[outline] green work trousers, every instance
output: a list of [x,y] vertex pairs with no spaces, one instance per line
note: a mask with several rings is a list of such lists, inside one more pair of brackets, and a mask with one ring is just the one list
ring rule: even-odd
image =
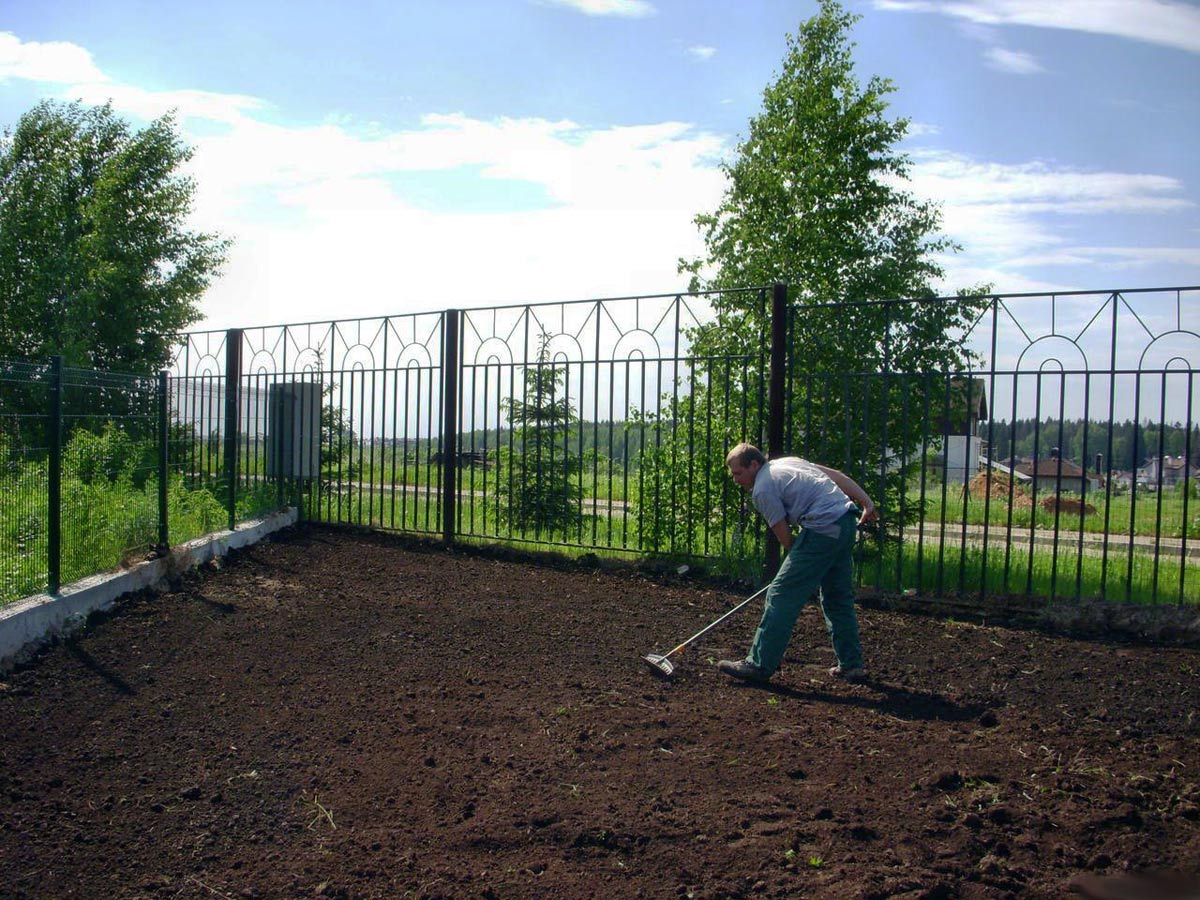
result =
[[844,670],[863,666],[863,660],[854,601],[852,555],[856,539],[857,515],[850,511],[838,523],[840,534],[836,538],[801,529],[767,591],[762,617],[746,660],[770,673],[774,673],[781,663],[797,619],[808,599],[820,588],[822,611],[838,663]]

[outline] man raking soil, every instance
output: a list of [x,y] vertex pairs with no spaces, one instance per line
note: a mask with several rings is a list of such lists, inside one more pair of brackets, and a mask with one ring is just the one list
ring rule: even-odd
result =
[[[725,460],[734,481],[746,491],[787,554],[766,591],[763,614],[745,660],[720,660],[718,670],[736,679],[767,682],[780,666],[798,616],[808,599],[820,588],[821,607],[837,661],[829,674],[852,681],[866,677],[854,604],[853,573],[853,551],[858,527],[876,521],[877,513],[869,496],[852,478],[837,470],[796,457],[784,457],[769,461],[757,447],[743,442],[731,450]],[[793,537],[792,527],[799,526],[799,533]]]

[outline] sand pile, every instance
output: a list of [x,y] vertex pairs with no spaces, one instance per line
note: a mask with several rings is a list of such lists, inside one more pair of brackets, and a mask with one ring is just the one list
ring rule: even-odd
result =
[[993,500],[1008,503],[1011,495],[1013,508],[1029,508],[1033,505],[1027,489],[1022,486],[1013,486],[1009,475],[999,472],[981,472],[968,483],[968,490],[971,497],[981,499],[989,495]]
[[1057,509],[1060,514],[1080,515],[1081,511],[1085,514],[1093,514],[1097,511],[1091,503],[1084,503],[1078,498],[1067,496],[1056,496],[1052,494],[1041,500],[1039,505],[1045,510],[1052,513]]

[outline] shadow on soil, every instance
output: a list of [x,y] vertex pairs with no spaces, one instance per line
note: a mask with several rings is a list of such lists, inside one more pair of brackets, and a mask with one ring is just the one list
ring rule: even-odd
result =
[[870,679],[856,683],[881,695],[876,697],[836,694],[820,690],[804,690],[780,684],[737,683],[740,688],[761,691],[808,702],[873,710],[903,721],[919,721],[962,722],[980,719],[990,708],[985,704],[973,702],[960,703],[944,697],[920,692],[913,692],[898,686]]
[[79,644],[78,640],[73,638],[63,642],[68,653],[87,669],[97,675],[119,693],[125,696],[135,696],[136,692],[133,687],[117,675],[102,665]]

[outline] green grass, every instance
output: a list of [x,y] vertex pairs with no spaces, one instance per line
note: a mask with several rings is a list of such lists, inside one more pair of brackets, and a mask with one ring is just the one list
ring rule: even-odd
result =
[[[986,560],[981,549],[951,547],[965,516],[962,495],[949,494],[943,509],[940,484],[926,486],[924,522],[937,528],[945,515],[946,549],[940,556],[936,537],[890,547],[882,564],[871,559],[863,569],[864,578],[884,590],[1026,596],[1063,599],[1078,596],[1142,603],[1173,603],[1182,597],[1200,597],[1200,565],[1161,556],[1156,573],[1152,554],[1134,554],[1118,539],[1109,544],[1107,562],[1064,545],[1058,550],[1013,545],[1007,556],[1001,538],[1010,521],[1006,499],[993,499],[986,511],[993,530]],[[298,497],[266,478],[261,453],[242,454],[235,520],[241,521],[297,501],[308,519],[441,536],[442,528],[439,467],[392,460],[388,451],[347,455],[332,471],[333,489]],[[468,542],[495,542],[546,548],[569,555],[645,556],[637,505],[638,470],[635,465],[610,467],[604,459],[584,468],[581,523],[565,532],[515,531],[505,526],[497,508],[495,467],[461,467],[456,538]],[[148,551],[157,541],[157,491],[154,477],[126,469],[113,478],[63,476],[62,581],[66,582],[113,568]],[[0,603],[45,589],[47,564],[46,463],[25,462],[0,472]],[[171,544],[228,527],[228,491],[219,475],[189,489],[182,474],[172,473],[168,494]],[[762,546],[750,538],[733,547],[720,532],[707,537],[682,535],[659,558],[689,562],[696,569],[754,582],[762,576]],[[1131,514],[1138,535],[1180,536],[1185,525],[1184,497],[1174,491],[1140,495],[1135,508],[1126,494],[1112,497],[1108,513],[1109,534],[1128,537]],[[1053,512],[1014,509],[1011,526],[1025,529],[1033,519],[1041,530],[1055,528]],[[1099,510],[1084,517],[1084,532],[1104,531],[1104,496],[1090,497]],[[1186,511],[1188,537],[1200,539],[1200,500],[1192,499]],[[985,501],[970,497],[964,506],[966,523],[984,524]],[[1059,531],[1078,531],[1080,515],[1063,513],[1058,520]],[[221,472],[220,452],[193,460],[211,472]],[[89,459],[103,463],[103,446]],[[917,491],[906,501],[913,506],[922,500]]]
[[[622,508],[607,516],[604,506],[597,515],[585,500],[579,524],[565,531],[513,530],[501,521],[495,496],[479,495],[469,498],[460,497],[457,509],[456,539],[469,542],[540,546],[571,557],[592,554],[625,558],[634,555],[685,561],[708,572],[753,581],[762,575],[762,548],[748,538],[736,546],[721,540],[721,535],[711,535],[707,548],[700,542],[676,546],[666,553],[650,554],[641,546],[637,513],[632,507]],[[303,504],[307,518],[324,522],[367,526],[438,536],[442,535],[442,507],[439,492],[370,490],[364,485],[351,483],[338,492],[306,493]]]
[[1107,559],[1060,547],[1057,558],[1049,547],[1030,553],[1027,548],[1010,548],[1006,556],[1004,545],[990,546],[986,558],[981,548],[947,547],[941,555],[935,542],[921,547],[910,540],[901,550],[889,546],[882,557],[864,559],[861,565],[862,582],[891,593],[914,589],[920,593],[997,597],[1023,597],[1056,600],[1091,599],[1147,604],[1200,603],[1200,560],[1183,563],[1177,558],[1160,557],[1156,566],[1152,554],[1130,553],[1127,547],[1110,546]]
[[[1187,502],[1177,489],[1158,493],[1139,492],[1135,499],[1128,493],[1114,495],[1107,502],[1103,493],[1088,494],[1086,502],[1096,510],[1082,515],[1082,532],[1130,535],[1132,521],[1134,535],[1179,538],[1186,532],[1189,539],[1200,539],[1200,498],[1192,497]],[[1007,496],[992,499],[988,504],[984,498],[971,496],[964,503],[961,487],[949,488],[943,505],[941,485],[926,485],[924,506],[926,522],[960,523],[965,520],[968,524],[1008,527],[1010,517]],[[1038,529],[1054,529],[1056,514],[1039,506],[1045,494],[1039,494],[1037,510],[1015,504],[1011,514],[1011,523],[1013,528],[1028,528],[1033,520]],[[1080,531],[1081,514],[1064,510],[1057,514],[1057,527],[1062,531]],[[908,493],[906,503],[912,510],[921,508],[920,489]]]
[[[64,476],[62,490],[60,577],[64,584],[143,558],[158,542],[158,482],[151,477],[139,488],[128,479],[84,481]],[[0,511],[0,604],[47,590],[49,531],[47,476],[43,464],[23,466],[21,476],[0,480],[5,501]],[[228,513],[208,490],[189,490],[179,476],[173,476],[168,487],[169,543],[175,544],[227,527]]]
[[[325,473],[330,480],[345,482],[361,481],[379,486],[399,485],[434,487],[441,479],[440,463],[431,463],[426,460],[405,459],[398,450],[394,455],[392,448],[360,446],[356,444],[344,447],[340,459],[326,464]],[[601,458],[581,461],[578,479],[587,498],[627,502],[636,495],[638,480],[638,466],[633,462],[626,463]],[[483,465],[462,464],[457,470],[461,491],[492,491],[499,469],[495,464]],[[247,449],[244,445],[239,448],[239,471],[244,478],[265,477],[267,468],[267,451],[264,445],[258,444]],[[205,468],[213,472],[223,472],[223,449],[219,447],[205,454]],[[563,458],[556,454],[553,459],[547,458],[545,464],[561,468]],[[331,448],[325,447],[324,452],[329,453]]]

